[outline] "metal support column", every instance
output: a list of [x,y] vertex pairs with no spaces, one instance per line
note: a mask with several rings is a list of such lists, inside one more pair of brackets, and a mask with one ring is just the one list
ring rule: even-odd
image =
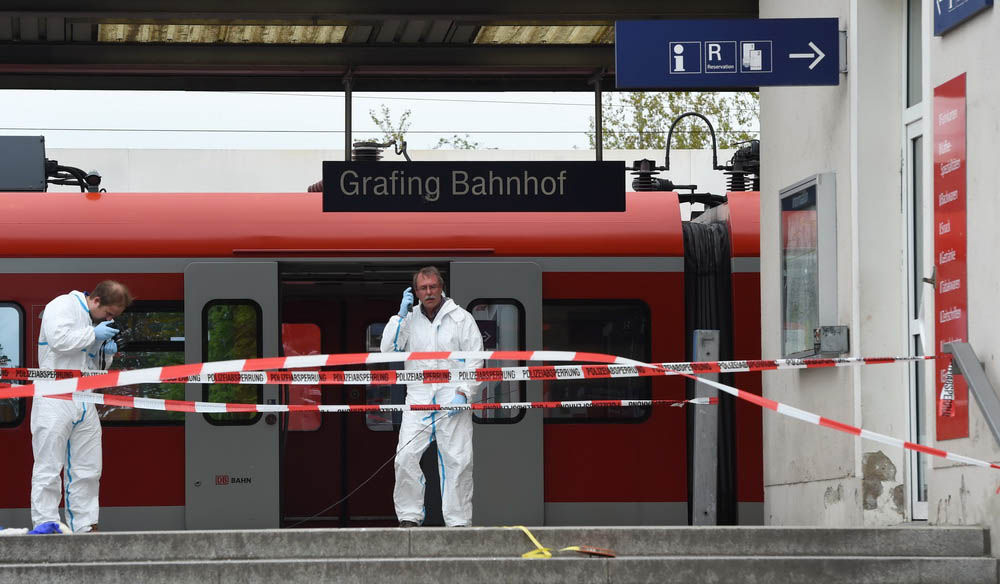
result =
[[345,93],[345,161],[350,162],[352,158],[352,75],[349,69],[342,81]]
[[603,130],[602,107],[602,101],[601,78],[604,72],[599,70],[591,79],[589,83],[594,86],[595,94],[595,147],[596,161],[603,161]]
[[[691,512],[693,525],[717,525],[718,426],[719,422],[719,412],[718,407],[694,406],[693,423],[693,445]],[[720,334],[718,330],[694,330],[693,335],[694,361],[715,361],[719,359]],[[718,391],[708,385],[695,382],[695,397],[718,397]],[[698,375],[702,378],[718,381],[718,373]]]

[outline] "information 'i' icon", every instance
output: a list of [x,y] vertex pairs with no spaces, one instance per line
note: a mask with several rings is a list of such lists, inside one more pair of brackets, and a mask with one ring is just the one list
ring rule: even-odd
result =
[[678,43],[674,45],[673,49],[674,55],[674,63],[673,72],[685,72],[684,63],[684,48],[683,44]]

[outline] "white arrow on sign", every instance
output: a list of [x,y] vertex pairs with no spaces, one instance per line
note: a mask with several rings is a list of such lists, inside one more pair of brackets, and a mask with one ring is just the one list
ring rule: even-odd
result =
[[826,56],[813,42],[808,42],[809,46],[815,53],[790,53],[788,58],[797,59],[814,59],[808,68],[811,70]]

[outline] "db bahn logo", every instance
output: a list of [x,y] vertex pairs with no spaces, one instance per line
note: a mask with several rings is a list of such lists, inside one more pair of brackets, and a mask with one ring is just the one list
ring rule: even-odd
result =
[[241,477],[226,475],[215,475],[215,486],[227,486],[233,484],[250,484],[252,481],[251,477]]

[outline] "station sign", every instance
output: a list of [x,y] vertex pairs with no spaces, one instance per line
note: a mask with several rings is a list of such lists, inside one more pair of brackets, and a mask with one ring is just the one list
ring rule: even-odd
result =
[[323,212],[621,212],[625,210],[625,167],[623,161],[479,162],[346,162],[324,161],[323,166]]
[[616,86],[620,89],[732,89],[766,86],[839,85],[839,35],[837,18],[798,18],[794,19],[738,19],[617,21],[615,26]]
[[989,7],[993,6],[993,0],[933,0],[934,8],[934,36],[940,36]]
[[[934,88],[933,99],[933,176],[935,279],[935,337],[939,356],[945,343],[968,341],[967,205],[966,162],[968,158],[966,130],[966,78],[965,73]],[[935,363],[936,440],[969,437],[969,405],[968,390],[964,376],[955,375],[949,358],[938,358]]]

